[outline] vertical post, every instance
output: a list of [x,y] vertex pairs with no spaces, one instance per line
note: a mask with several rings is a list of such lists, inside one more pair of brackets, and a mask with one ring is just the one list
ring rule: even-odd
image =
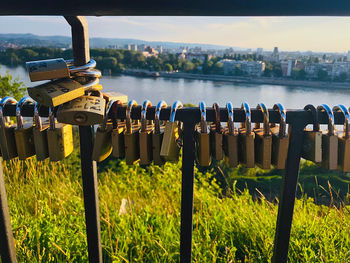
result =
[[183,121],[183,146],[182,169],[182,181],[181,204],[181,223],[180,246],[180,263],[190,263],[191,261],[192,238],[193,222],[193,204],[194,182],[194,159],[195,155],[194,138],[194,134],[195,124],[193,119],[188,118]]
[[[100,227],[100,216],[98,194],[97,171],[96,162],[92,160],[93,140],[93,126],[79,126],[80,145],[81,163],[84,198],[85,214],[88,248],[89,262],[95,263],[102,262],[102,253]],[[77,67],[85,64],[90,60],[89,48],[88,27],[85,17],[81,16],[66,16],[65,18],[72,28],[72,39],[74,63]]]
[[0,156],[0,250],[2,262],[16,263],[17,262],[13,236],[10,219],[8,203],[6,194],[5,183],[2,166],[2,159]]
[[292,222],[297,186],[303,139],[303,131],[305,127],[304,120],[296,119],[292,126],[286,168],[285,176],[283,177],[281,193],[279,203],[274,244],[274,248],[272,262],[275,263],[286,263],[288,258],[288,252]]

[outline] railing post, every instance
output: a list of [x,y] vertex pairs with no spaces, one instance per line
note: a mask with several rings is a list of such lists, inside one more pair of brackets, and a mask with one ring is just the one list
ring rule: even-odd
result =
[[279,205],[278,212],[275,235],[272,263],[286,263],[288,258],[288,252],[292,222],[297,186],[303,139],[303,131],[306,125],[305,120],[296,119],[292,126],[291,131],[287,162],[286,167],[285,174],[282,181],[282,185],[281,194],[279,200]]
[[2,159],[0,156],[0,250],[2,262],[14,263],[17,262],[15,249],[14,244],[14,240],[12,231],[8,204],[5,186],[5,182],[3,172],[2,163]]
[[[92,160],[93,140],[93,126],[79,126],[80,145],[81,165],[83,186],[85,213],[86,225],[88,248],[89,262],[94,263],[102,262],[102,253],[100,227],[100,216],[98,194],[97,169],[96,162]],[[72,28],[72,38],[74,63],[77,67],[85,64],[90,60],[88,30],[87,22],[84,16],[66,16],[65,18]]]
[[193,205],[194,183],[194,161],[195,155],[194,138],[194,134],[195,124],[193,119],[189,118],[183,121],[183,145],[182,168],[181,209],[181,223],[180,246],[180,263],[190,263],[191,261],[192,238],[193,218]]

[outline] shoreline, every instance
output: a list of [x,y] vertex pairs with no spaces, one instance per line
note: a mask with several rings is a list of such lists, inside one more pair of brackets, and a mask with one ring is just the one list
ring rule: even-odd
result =
[[207,75],[201,74],[181,73],[177,73],[159,72],[160,76],[166,78],[189,79],[202,80],[213,81],[228,82],[240,84],[248,84],[271,85],[277,85],[303,87],[316,88],[320,88],[325,89],[323,88],[342,89],[350,89],[350,83],[332,82],[313,81],[303,80],[280,79],[276,79],[260,77],[261,78],[245,77],[239,77],[219,75]]

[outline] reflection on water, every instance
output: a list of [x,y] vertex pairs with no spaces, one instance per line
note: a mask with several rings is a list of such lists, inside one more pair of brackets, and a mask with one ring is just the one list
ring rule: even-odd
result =
[[[201,99],[205,101],[208,106],[217,101],[220,105],[224,106],[227,101],[231,101],[235,107],[239,107],[243,101],[247,101],[254,108],[259,102],[263,102],[269,107],[278,102],[282,103],[286,108],[301,108],[310,103],[316,105],[326,103],[332,106],[340,103],[350,107],[350,84],[348,90],[332,90],[331,85],[330,90],[304,87],[293,87],[283,86],[247,84],[241,84],[196,80],[156,78],[141,78],[130,76],[104,76],[101,82],[105,91],[117,91],[128,95],[130,99],[135,99],[140,105],[145,99],[149,99],[155,105],[161,98],[170,104],[176,100],[180,100],[184,103],[189,103],[198,104]],[[8,69],[12,75],[17,76],[28,86],[33,86],[24,68],[20,67],[14,68],[8,68],[2,65],[0,72],[3,73]]]

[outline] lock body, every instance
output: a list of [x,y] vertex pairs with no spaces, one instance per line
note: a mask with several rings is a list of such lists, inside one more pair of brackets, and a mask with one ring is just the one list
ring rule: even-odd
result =
[[248,168],[254,168],[255,166],[255,143],[254,145],[255,134],[252,132],[248,134],[246,134],[246,130],[241,128],[239,130],[239,151],[240,149],[239,156],[240,162]]
[[34,127],[33,130],[33,134],[35,150],[37,160],[42,161],[49,157],[48,145],[47,132],[49,125],[50,124],[46,123],[40,128]]
[[205,132],[200,132],[196,131],[197,151],[197,157],[199,165],[203,167],[207,167],[210,166],[211,161],[210,150],[210,137],[209,133]]
[[47,129],[48,146],[50,161],[59,161],[63,159],[71,154],[73,150],[73,141],[72,126],[67,124],[57,123],[56,124],[54,129]]
[[265,169],[270,169],[271,167],[271,162],[272,142],[272,136],[270,135],[264,135],[264,133],[263,129],[259,129],[254,131],[255,133],[255,146],[254,144],[255,152],[255,162],[260,168]]
[[178,161],[179,157],[180,147],[177,142],[179,138],[179,129],[178,125],[174,122],[167,122],[165,126],[163,140],[160,155],[166,159],[168,161]]
[[163,138],[164,132],[163,134],[163,131],[159,133],[152,133],[152,149],[153,163],[156,165],[163,165],[165,162],[164,158],[160,155]]
[[84,95],[84,87],[78,82],[69,78],[64,78],[66,79],[61,79],[53,81],[48,82],[35,87],[32,87],[27,89],[29,96],[39,103],[39,104],[44,105],[50,107],[55,107],[59,105],[63,104],[76,98]]
[[115,129],[113,129],[112,134],[112,142],[113,148],[112,153],[113,157],[120,158],[124,158],[125,156],[125,152],[124,133],[124,129],[123,127],[119,127]]
[[106,101],[104,98],[95,96],[82,96],[72,100],[62,105],[58,108],[57,115],[57,120],[62,123],[70,124],[75,125],[94,125],[103,123],[105,113]]
[[26,159],[35,155],[35,149],[33,133],[33,126],[29,123],[25,123],[23,127],[19,129],[15,129],[14,133],[15,135],[16,144],[18,156],[20,160],[26,160]]
[[214,159],[218,161],[223,159],[223,134],[215,131],[215,126],[214,125],[214,130],[212,129],[211,128],[210,135],[210,139],[211,145],[210,150],[211,148],[211,154]]
[[228,132],[225,132],[223,136],[223,148],[225,156],[224,158],[226,163],[229,167],[235,167],[238,165],[239,161],[238,148],[239,150],[238,135],[237,133],[233,134],[229,134]]
[[135,130],[131,133],[126,133],[124,134],[125,146],[125,154],[126,164],[128,165],[132,165],[138,160],[140,155],[139,150],[139,137],[138,130]]
[[67,64],[63,58],[59,58],[55,59],[50,59],[46,60],[36,61],[27,62],[26,65],[28,71],[31,82],[38,81],[56,79],[64,78],[68,78],[70,77],[70,73]]
[[275,167],[277,169],[285,169],[286,165],[287,155],[288,157],[289,141],[289,137],[287,136],[280,137],[279,135],[273,132],[272,135],[272,153],[271,162]]
[[332,170],[336,170],[338,165],[338,136],[334,135],[324,134],[322,134],[322,166],[327,169]]
[[9,160],[14,158],[18,156],[17,151],[15,136],[14,134],[15,126],[11,125],[5,125],[5,127],[0,127],[0,145],[2,156],[4,160]]
[[112,131],[113,127],[112,123],[107,123],[105,130],[101,125],[97,128],[95,136],[94,144],[93,148],[92,159],[95,161],[100,162],[106,159],[111,154],[112,150]]
[[152,161],[152,157],[153,153],[152,148],[152,130],[150,129],[145,130],[147,131],[141,131],[140,129],[139,136],[139,140],[140,164],[142,165],[149,165]]
[[301,157],[305,159],[311,161],[315,163],[321,163],[322,161],[322,132],[310,130],[304,130],[303,135],[303,144]]
[[339,137],[338,140],[338,170],[340,170],[342,172],[350,172],[350,138],[345,138]]

